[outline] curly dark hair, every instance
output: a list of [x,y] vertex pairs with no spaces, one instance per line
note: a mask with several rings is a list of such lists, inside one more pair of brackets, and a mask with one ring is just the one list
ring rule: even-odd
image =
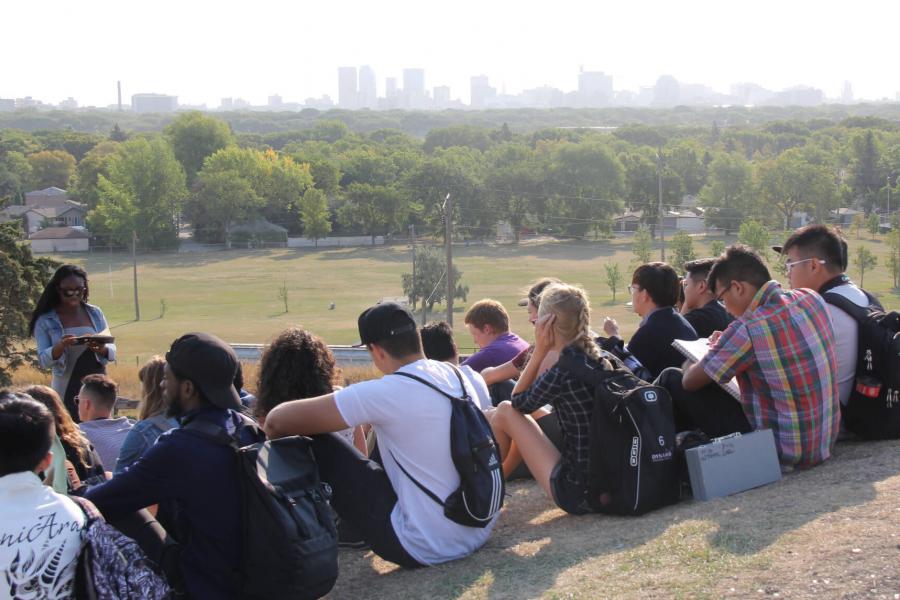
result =
[[28,327],[29,335],[33,337],[36,323],[40,316],[54,309],[60,304],[61,298],[59,291],[59,287],[62,281],[70,276],[74,276],[80,278],[84,281],[84,291],[81,300],[82,303],[87,303],[89,296],[89,286],[88,277],[86,271],[77,265],[66,264],[59,267],[55,272],[51,279],[46,285],[38,301],[30,319]]
[[315,397],[331,393],[340,374],[331,351],[321,338],[301,328],[295,327],[283,331],[271,342],[262,355],[258,375],[256,401],[254,409],[257,417],[264,417],[277,405],[290,400]]

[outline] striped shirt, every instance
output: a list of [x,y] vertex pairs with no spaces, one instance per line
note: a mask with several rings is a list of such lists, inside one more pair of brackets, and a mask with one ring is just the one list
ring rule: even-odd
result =
[[828,459],[838,433],[840,416],[834,332],[824,300],[812,290],[802,289],[785,292],[775,280],[768,282],[758,291],[744,315],[732,323],[699,364],[713,380],[723,384],[736,377],[741,390],[741,403],[748,420],[755,429],[772,428],[782,464],[808,467]]
[[[528,414],[547,404],[552,405],[554,414],[543,418],[558,418],[564,444],[561,460],[563,476],[573,485],[586,485],[589,465],[590,435],[590,426],[594,403],[593,391],[569,372],[557,366],[553,366],[537,378],[526,391],[512,395],[511,402],[516,410],[524,414]],[[568,346],[561,351],[561,356],[584,356],[581,351],[572,346]]]

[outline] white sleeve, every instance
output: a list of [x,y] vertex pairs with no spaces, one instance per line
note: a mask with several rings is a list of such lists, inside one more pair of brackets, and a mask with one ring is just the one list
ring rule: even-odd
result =
[[380,424],[393,412],[391,409],[390,394],[386,393],[387,382],[380,380],[372,380],[354,384],[334,392],[335,404],[343,419],[351,428],[363,424]]

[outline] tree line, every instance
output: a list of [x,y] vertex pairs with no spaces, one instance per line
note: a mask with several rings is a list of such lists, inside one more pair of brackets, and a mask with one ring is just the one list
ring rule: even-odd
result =
[[498,222],[506,222],[514,242],[524,230],[581,239],[598,238],[610,234],[614,218],[625,210],[640,211],[642,223],[655,235],[660,194],[665,208],[678,209],[686,197],[696,197],[709,227],[735,233],[749,219],[771,229],[785,229],[796,212],[806,212],[814,221],[826,221],[838,206],[855,206],[868,215],[900,204],[900,129],[895,122],[872,116],[849,117],[837,122],[822,118],[772,121],[750,125],[665,125],[625,124],[614,129],[538,128],[522,133],[504,123],[494,127],[460,124],[430,129],[420,138],[393,128],[357,132],[340,119],[318,119],[304,129],[270,133],[239,133],[222,118],[197,112],[180,113],[159,132],[136,132],[115,125],[104,134],[62,130],[0,130],[0,203],[20,204],[26,191],[54,185],[88,206],[88,225],[93,235],[112,244],[129,245],[135,232],[144,248],[163,248],[177,243],[179,223],[189,224],[198,240],[230,244],[235,225],[263,219],[287,229],[290,235],[318,239],[330,234],[407,235],[411,227],[421,234],[443,236],[442,202],[448,192],[454,196],[453,237],[476,240],[494,238]]

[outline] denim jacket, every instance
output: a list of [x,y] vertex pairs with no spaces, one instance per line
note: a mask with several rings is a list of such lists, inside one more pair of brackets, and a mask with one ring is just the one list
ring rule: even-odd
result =
[[[66,355],[65,351],[56,361],[52,357],[53,346],[64,336],[64,328],[55,308],[39,316],[35,324],[34,336],[36,340],[39,360],[41,367],[52,370],[53,375],[63,376],[66,369]],[[97,306],[85,303],[84,305],[90,317],[93,327],[97,333],[102,332],[107,329],[108,325],[102,311]],[[116,360],[116,344],[106,344],[109,352],[108,357],[97,356],[101,364]]]
[[[113,475],[121,474],[146,452],[150,447],[154,445],[159,437],[165,430],[160,427],[156,419],[151,418],[138,421],[127,434],[122,444]],[[179,426],[178,420],[172,417],[166,420],[169,429],[173,429]]]

